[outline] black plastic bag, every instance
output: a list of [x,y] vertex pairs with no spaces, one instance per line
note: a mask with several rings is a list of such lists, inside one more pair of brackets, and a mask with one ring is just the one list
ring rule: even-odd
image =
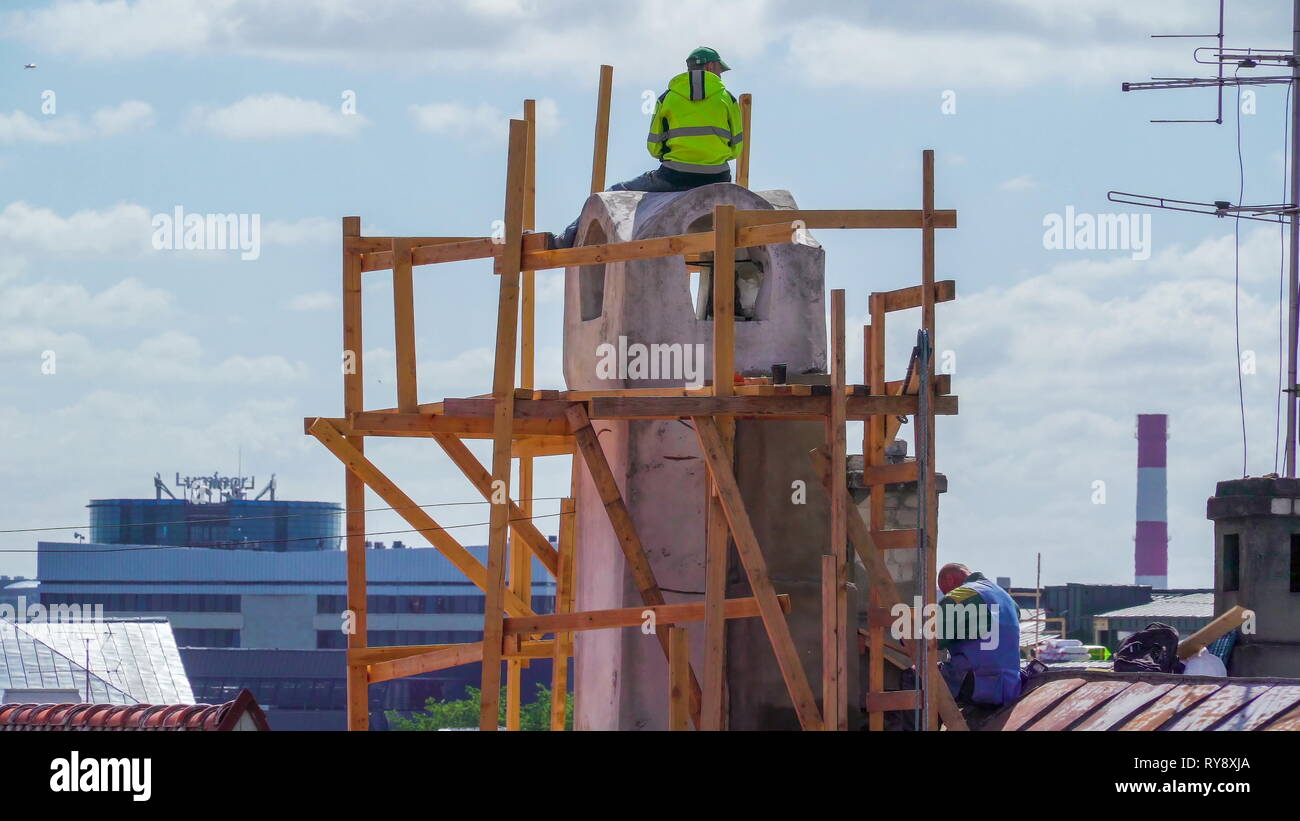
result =
[[1114,668],[1115,672],[1181,673],[1185,666],[1177,657],[1179,638],[1177,630],[1165,623],[1155,622],[1126,638],[1114,657]]

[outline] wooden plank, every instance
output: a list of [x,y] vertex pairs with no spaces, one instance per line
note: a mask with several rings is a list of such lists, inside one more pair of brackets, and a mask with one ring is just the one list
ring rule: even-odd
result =
[[[388,236],[344,237],[344,251],[356,254],[371,254],[391,251],[393,240],[400,238]],[[403,237],[414,246],[433,245],[468,241],[481,238],[471,237]]]
[[1081,723],[1074,728],[1077,731],[1104,731],[1127,719],[1137,711],[1161,696],[1173,687],[1174,683],[1154,683],[1137,681],[1097,709]]
[[1053,707],[1064,698],[1084,684],[1085,680],[1081,678],[1069,678],[1049,681],[1038,686],[1019,699],[1001,727],[1001,731],[1017,731],[1028,725],[1044,712]]
[[[509,392],[514,419],[563,419],[568,410],[574,403],[564,400],[547,400],[515,399],[513,389]],[[496,410],[495,400],[483,398],[448,398],[443,401],[446,416],[495,418]]]
[[512,593],[505,588],[506,544],[511,505],[507,504],[511,481],[511,441],[514,417],[514,387],[519,310],[520,260],[528,125],[520,120],[511,120],[510,127],[504,215],[504,243],[496,264],[500,277],[493,381],[494,411],[492,475],[492,496],[485,594],[480,731],[495,731],[498,727],[503,598]]
[[425,653],[373,664],[369,668],[370,680],[375,683],[480,662],[484,656],[484,646],[482,642],[454,645]]
[[[409,645],[370,647],[347,651],[347,659],[349,664],[372,665],[380,662],[391,661],[427,653],[437,650],[460,646],[462,644],[434,644],[432,645]],[[555,642],[551,640],[530,640],[517,635],[506,637],[503,646],[503,655],[512,658],[548,658],[556,654]]]
[[559,455],[572,455],[574,446],[572,438],[568,436],[536,436],[521,439],[516,438],[512,446],[512,456],[519,458],[536,458]]
[[705,641],[702,693],[701,730],[718,731],[724,729],[725,675],[725,623],[726,579],[729,548],[729,536],[724,512],[715,494],[709,492],[706,536],[705,601],[704,635]]
[[1300,686],[1292,685],[1276,685],[1252,700],[1244,707],[1213,728],[1216,731],[1254,731],[1300,701]]
[[[621,548],[629,571],[646,606],[665,604],[665,600],[656,580],[650,563],[603,450],[581,404],[572,404],[567,413],[578,451],[582,456]],[[698,679],[691,673],[691,715],[695,726],[700,727],[701,694]],[[658,637],[666,657],[668,652],[667,635],[659,632]]]
[[735,334],[734,300],[735,296],[735,207],[731,205],[719,205],[714,207],[714,268],[712,278],[713,334],[713,387],[715,396],[725,396],[732,393],[734,384]]
[[[644,612],[653,610],[656,626],[700,622],[705,618],[705,604],[698,602],[644,605],[643,606],[592,611],[581,611],[564,614],[537,614],[524,617],[510,617],[503,620],[504,635],[547,633],[633,627],[640,627],[645,621]],[[762,615],[759,604],[754,597],[726,599],[724,606],[725,619],[751,618]],[[779,595],[776,602],[777,609],[784,613],[789,611],[790,601],[788,595]],[[666,647],[667,642],[666,632],[663,640]]]
[[[888,313],[922,307],[924,293],[921,285],[896,290],[876,293],[871,296],[881,298],[883,311]],[[945,280],[934,283],[932,287],[933,301],[937,303],[950,301],[956,298],[955,280]]]
[[905,711],[916,710],[919,692],[915,690],[900,690],[895,691],[871,692],[867,693],[864,700],[864,707],[870,712]]
[[1261,683],[1249,684],[1226,684],[1174,721],[1167,729],[1171,731],[1200,731],[1210,729],[1223,720],[1228,720],[1238,711],[1255,699],[1271,690],[1272,685]]
[[[873,607],[887,607],[899,600],[895,586],[868,526],[861,522],[860,510],[849,521],[851,537],[871,577],[871,603]],[[874,294],[868,302],[872,322],[864,327],[864,382],[870,391],[874,388],[881,393],[886,393],[883,368],[885,316]],[[863,432],[864,471],[885,463],[884,446],[889,439],[885,434],[884,418],[874,416],[864,420]],[[876,627],[869,630],[868,693],[876,693],[884,691],[884,628]],[[884,487],[868,487],[868,511],[872,527],[882,528],[884,519]],[[884,731],[884,714],[879,711],[868,711],[868,726],[870,731]],[[887,587],[876,584],[874,578],[889,579]],[[823,456],[826,461],[822,471],[829,469],[829,454]],[[864,551],[870,554],[870,559],[865,558]]]
[[[908,386],[904,386],[903,380],[892,380],[885,382],[884,394],[897,395],[915,393],[917,388],[918,380],[914,373]],[[936,374],[934,378],[935,393],[940,396],[952,393],[951,374]]]
[[907,528],[878,531],[872,530],[872,537],[878,549],[884,550],[897,549],[910,549],[915,550],[918,546],[919,530],[914,528]]
[[802,728],[806,730],[820,730],[824,724],[783,613],[780,609],[764,558],[744,505],[717,423],[709,417],[698,416],[693,419],[710,475],[715,484],[752,591],[760,606],[763,622]]
[[1156,730],[1181,713],[1220,689],[1220,684],[1181,684],[1172,688],[1154,703],[1117,729],[1125,731],[1133,731]]
[[1194,633],[1181,641],[1178,646],[1178,657],[1185,660],[1198,653],[1202,649],[1233,630],[1239,628],[1253,613],[1240,605],[1236,605],[1228,610]]
[[[736,223],[738,227],[745,228],[774,224],[787,226],[796,221],[803,221],[805,229],[921,229],[924,225],[924,215],[922,210],[888,210],[866,209],[815,210],[809,209],[780,210],[761,209],[757,210],[737,210]],[[934,228],[956,228],[956,210],[934,211]]]
[[[576,513],[576,503],[574,498],[568,497],[560,500],[559,549],[559,572],[556,577],[556,614],[570,614],[573,609],[575,581]],[[568,659],[572,654],[573,641],[572,634],[566,631],[556,631],[555,636],[555,653],[553,659],[552,676],[551,731],[562,731],[566,729],[566,703],[568,695]]]
[[1094,708],[1112,698],[1121,696],[1124,690],[1130,686],[1131,682],[1122,680],[1105,680],[1101,681],[1091,681],[1074,691],[1069,698],[1063,701],[1027,728],[1030,731],[1057,731],[1069,729],[1070,725],[1085,715]]
[[[830,493],[830,527],[831,551],[835,564],[833,623],[834,685],[835,710],[833,715],[827,710],[826,727],[841,730],[848,730],[848,675],[846,653],[848,629],[847,587],[848,583],[847,520],[847,505],[851,504],[842,493]],[[826,420],[826,435],[830,458],[831,476],[843,481],[847,473],[846,415],[847,411],[846,383],[845,292],[842,288],[831,290],[831,326],[830,345],[831,393],[827,400],[831,412]]]
[[837,595],[838,574],[835,555],[823,554],[821,564],[822,668],[822,691],[823,729],[832,730],[839,728],[838,679],[839,653],[837,649],[838,636]]
[[918,481],[919,473],[918,463],[914,461],[866,466],[863,472],[862,482],[864,486],[914,482]]
[[[344,352],[343,385],[343,401],[345,414],[364,408],[362,364],[363,343],[362,322],[361,261],[357,254],[348,251],[346,244],[360,235],[360,216],[343,217],[342,230],[344,249],[342,255],[342,338]],[[365,486],[357,476],[345,469],[346,594],[348,609],[352,615],[352,632],[347,635],[348,648],[364,649],[368,642],[365,536],[366,531],[365,502]],[[368,675],[364,667],[349,665],[347,669],[347,722],[349,731],[366,731],[369,727]],[[364,452],[364,436],[352,434],[346,442],[359,454]]]
[[[398,515],[419,532],[466,576],[475,585],[483,590],[488,581],[486,568],[422,508],[348,442],[323,419],[317,419],[310,432],[320,441],[355,475],[374,491]],[[513,595],[506,595],[506,609],[516,615],[525,615],[532,612],[528,605]]]
[[[595,397],[589,401],[591,419],[656,419],[679,418],[701,415],[718,415],[796,419],[803,417],[829,416],[831,396],[774,396],[621,397],[617,396]],[[872,395],[863,397],[846,397],[846,419],[861,420],[871,415],[886,414],[910,415],[916,413],[917,400],[915,396]],[[936,414],[953,416],[957,411],[957,397],[936,398]],[[485,400],[449,400],[449,414],[454,406],[456,415],[475,415],[468,406]],[[539,408],[538,412],[550,412]]]
[[[369,436],[399,436],[403,435],[432,436],[437,433],[449,433],[465,438],[492,438],[493,421],[489,415],[455,416],[438,413],[425,413],[405,414],[393,412],[362,412],[354,414],[349,427],[355,432]],[[513,425],[513,436],[518,437],[536,436],[553,437],[569,437],[568,424],[561,417],[545,418],[517,418]],[[306,421],[308,426],[314,419]],[[492,400],[473,400],[488,402]]]
[[744,93],[739,96],[738,100],[742,121],[742,152],[737,162],[737,184],[745,188],[749,187],[752,128],[752,94]]
[[673,626],[668,628],[669,656],[668,660],[669,680],[669,706],[668,729],[672,731],[685,731],[691,729],[691,721],[689,700],[691,672],[687,629],[683,627]]
[[[916,424],[925,426],[926,451],[924,461],[925,509],[924,534],[925,576],[920,578],[925,606],[935,605],[937,595],[937,513],[938,495],[936,479],[936,428],[933,408],[936,398],[934,391],[934,353],[937,349],[935,315],[935,231],[938,219],[934,206],[934,151],[927,149],[922,154],[922,191],[923,203],[921,293],[922,326],[927,332],[931,353],[927,358],[926,375],[926,415],[917,417]],[[939,653],[938,639],[927,639],[928,672],[926,692],[932,694],[947,686],[940,676],[938,665]],[[929,729],[938,730],[938,714],[931,709]]]
[[392,243],[393,259],[393,294],[396,372],[398,407],[401,412],[414,413],[418,411],[416,346],[412,265],[409,240],[394,239]]
[[[550,544],[550,540],[537,529],[527,510],[508,498],[510,528],[521,545],[527,547],[530,553],[520,552],[524,556],[535,555],[552,575],[558,574],[559,562],[558,550]],[[438,434],[433,437],[485,500],[491,501],[492,494],[491,477],[484,466],[458,438],[449,434]],[[529,590],[511,587],[523,601],[531,601]]]
[[599,72],[597,107],[593,145],[593,152],[590,193],[595,193],[605,190],[606,173],[613,67],[609,65],[601,65]]

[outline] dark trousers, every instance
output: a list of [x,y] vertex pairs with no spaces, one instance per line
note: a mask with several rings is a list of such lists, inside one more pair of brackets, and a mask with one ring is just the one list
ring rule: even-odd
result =
[[[730,170],[714,174],[699,174],[675,171],[661,166],[627,181],[616,183],[608,187],[607,191],[671,192],[688,190],[708,184],[731,181]],[[577,231],[580,217],[572,222],[556,239],[556,247],[565,248],[572,247]]]

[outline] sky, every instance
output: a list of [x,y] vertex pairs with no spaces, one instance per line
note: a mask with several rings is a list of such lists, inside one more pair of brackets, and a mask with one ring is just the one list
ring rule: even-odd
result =
[[[807,208],[919,208],[921,150],[936,150],[936,206],[958,210],[958,228],[937,237],[937,277],[957,280],[958,300],[938,306],[936,349],[948,357],[962,413],[938,422],[938,466],[950,482],[940,504],[939,556],[1030,586],[1040,552],[1043,582],[1132,583],[1137,413],[1169,413],[1169,584],[1189,588],[1212,584],[1212,531],[1204,507],[1217,482],[1244,473],[1237,375],[1242,372],[1248,474],[1275,471],[1281,241],[1277,226],[1228,220],[1108,203],[1110,189],[1196,201],[1283,202],[1285,87],[1264,85],[1243,101],[1226,91],[1224,124],[1150,124],[1149,119],[1214,117],[1214,90],[1121,93],[1121,82],[1206,73],[1191,51],[1211,40],[1151,39],[1150,34],[1212,34],[1218,5],[1209,0],[933,0],[919,3],[732,0],[635,2],[491,0],[62,0],[6,3],[0,7],[0,532],[0,573],[33,575],[37,539],[71,539],[71,532],[29,529],[85,525],[88,499],[151,496],[154,473],[276,475],[280,498],[342,501],[342,467],[303,428],[303,417],[341,415],[339,256],[340,217],[360,215],[364,235],[487,235],[502,214],[506,130],[527,97],[538,100],[538,228],[559,231],[580,209],[587,191],[598,65],[614,65],[609,181],[647,171],[644,101],[659,94],[695,45],[714,46],[731,66],[727,88],[754,94],[751,188],[788,190]],[[489,265],[481,261],[416,270],[421,402],[490,391],[496,291]],[[822,231],[828,288],[846,288],[850,329],[867,320],[867,294],[917,283],[920,235],[904,231]],[[420,504],[480,499],[432,442],[370,439],[366,453]],[[181,213],[257,215],[258,252],[156,248],[155,216]],[[1149,216],[1149,246],[1097,250],[1045,247],[1045,221],[1072,214]],[[395,406],[389,279],[366,276],[366,405]],[[1228,2],[1228,46],[1290,47],[1290,2]],[[539,273],[538,386],[561,387],[562,273]],[[435,517],[467,545],[486,541],[486,504],[439,509]],[[538,460],[537,512],[552,515],[568,486],[567,459]],[[891,315],[889,349],[906,354],[920,319],[917,311]],[[861,333],[849,333],[849,373],[862,373]],[[371,531],[409,529],[391,513],[374,513]],[[886,378],[901,378],[907,359],[894,355]]]

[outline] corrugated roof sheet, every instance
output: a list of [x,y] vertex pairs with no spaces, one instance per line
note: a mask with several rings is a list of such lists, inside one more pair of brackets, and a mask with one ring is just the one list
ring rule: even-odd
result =
[[[126,619],[71,623],[11,622],[0,619],[0,690],[76,689],[84,701],[109,704],[188,704],[195,700],[169,624],[165,619]],[[89,653],[90,693],[86,693],[87,649]]]
[[1300,730],[1300,679],[1222,678],[1168,674],[1120,673],[1101,671],[1053,671],[1034,678],[1018,701],[1005,707],[973,729],[1010,731],[1097,730],[1159,730],[1182,731],[1209,730]]
[[1145,604],[1096,614],[1096,618],[1155,618],[1166,617],[1195,618],[1213,618],[1214,593],[1199,593],[1179,596],[1164,597]]

